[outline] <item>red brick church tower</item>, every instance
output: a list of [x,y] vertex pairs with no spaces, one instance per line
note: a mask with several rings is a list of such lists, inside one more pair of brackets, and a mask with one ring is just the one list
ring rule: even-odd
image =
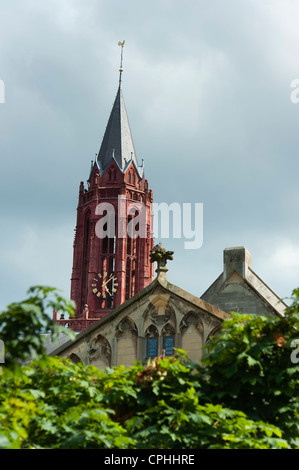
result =
[[75,320],[59,320],[59,323],[68,323],[69,327],[77,331],[83,330],[91,323],[101,318],[145,287],[153,280],[153,265],[149,260],[149,255],[153,245],[151,204],[153,200],[152,190],[148,189],[148,182],[144,177],[143,163],[139,166],[133,142],[121,85],[122,68],[121,68],[117,93],[99,152],[96,159],[92,164],[87,186],[81,181],[79,189],[79,200],[77,208],[77,221],[75,231],[71,285],[71,298],[77,305]]

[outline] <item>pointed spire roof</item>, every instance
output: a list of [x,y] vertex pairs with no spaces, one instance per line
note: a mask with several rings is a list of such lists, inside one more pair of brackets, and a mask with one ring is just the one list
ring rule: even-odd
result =
[[109,119],[98,155],[97,160],[101,172],[105,171],[113,158],[117,163],[120,169],[124,172],[128,161],[133,161],[138,169],[138,162],[132,137],[124,99],[121,87],[121,83],[119,83],[119,87],[117,93]]

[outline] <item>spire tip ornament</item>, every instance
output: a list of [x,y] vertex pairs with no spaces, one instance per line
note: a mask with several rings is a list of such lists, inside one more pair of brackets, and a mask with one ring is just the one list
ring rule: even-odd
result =
[[120,73],[119,80],[119,84],[121,84],[121,78],[123,70],[123,64],[122,66],[123,62],[123,49],[125,42],[125,40],[121,41],[123,42],[119,41],[118,44],[120,47],[121,45],[121,56],[120,67],[119,71]]

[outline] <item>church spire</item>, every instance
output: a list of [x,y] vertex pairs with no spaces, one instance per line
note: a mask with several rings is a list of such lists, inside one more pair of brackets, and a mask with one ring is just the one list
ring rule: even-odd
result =
[[138,162],[131,131],[121,86],[123,55],[123,48],[125,41],[118,43],[121,47],[121,56],[119,82],[118,90],[108,122],[100,149],[98,155],[97,160],[101,173],[105,171],[113,158],[117,163],[121,171],[125,171],[127,163],[132,160],[138,169]]
[[[143,175],[143,164],[139,168],[130,128],[121,86],[122,72],[122,56],[121,54],[120,71],[118,89],[100,149],[92,166],[87,189],[84,188],[84,182],[80,183],[74,244],[73,265],[71,283],[71,298],[76,304],[76,318],[68,321],[69,327],[79,332],[99,319],[146,287],[153,279],[153,264],[149,262],[149,255],[153,247],[151,206],[153,199],[153,193]],[[119,45],[124,46],[124,41]]]

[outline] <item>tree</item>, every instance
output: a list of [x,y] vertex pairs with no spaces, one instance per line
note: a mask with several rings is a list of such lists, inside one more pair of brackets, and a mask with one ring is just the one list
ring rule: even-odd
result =
[[[92,366],[73,364],[70,360],[45,356],[39,335],[44,328],[57,333],[56,327],[44,311],[49,307],[70,314],[72,306],[58,295],[55,289],[38,287],[30,290],[30,298],[19,304],[11,304],[0,316],[0,336],[5,332],[5,346],[9,361],[3,365],[0,375],[0,448],[76,448],[161,449],[298,448],[298,366],[290,360],[292,339],[298,337],[299,309],[299,288],[293,292],[292,304],[284,319],[234,314],[223,322],[222,334],[210,344],[201,364],[192,363],[183,351],[177,351],[176,357],[157,358],[145,367],[139,362],[130,368],[118,367],[101,371]],[[23,338],[27,334],[28,344]]]
[[28,298],[23,301],[9,304],[5,311],[0,314],[0,337],[5,345],[5,360],[6,366],[15,366],[29,359],[34,359],[44,355],[45,350],[41,333],[50,333],[54,342],[58,337],[62,333],[74,339],[74,333],[70,330],[66,329],[51,320],[50,316],[54,310],[60,311],[72,316],[74,315],[74,303],[62,297],[56,288],[45,286],[34,286],[28,289]]
[[219,338],[215,338],[210,353],[204,357],[205,370],[203,371],[205,396],[214,403],[221,403],[225,406],[243,411],[247,416],[255,421],[261,420],[279,427],[283,431],[283,435],[293,446],[298,446],[299,426],[299,371],[298,364],[291,360],[293,346],[299,336],[299,289],[295,289],[292,294],[292,304],[286,310],[284,318],[264,316],[232,314],[232,318],[224,321],[222,327],[222,333]]

